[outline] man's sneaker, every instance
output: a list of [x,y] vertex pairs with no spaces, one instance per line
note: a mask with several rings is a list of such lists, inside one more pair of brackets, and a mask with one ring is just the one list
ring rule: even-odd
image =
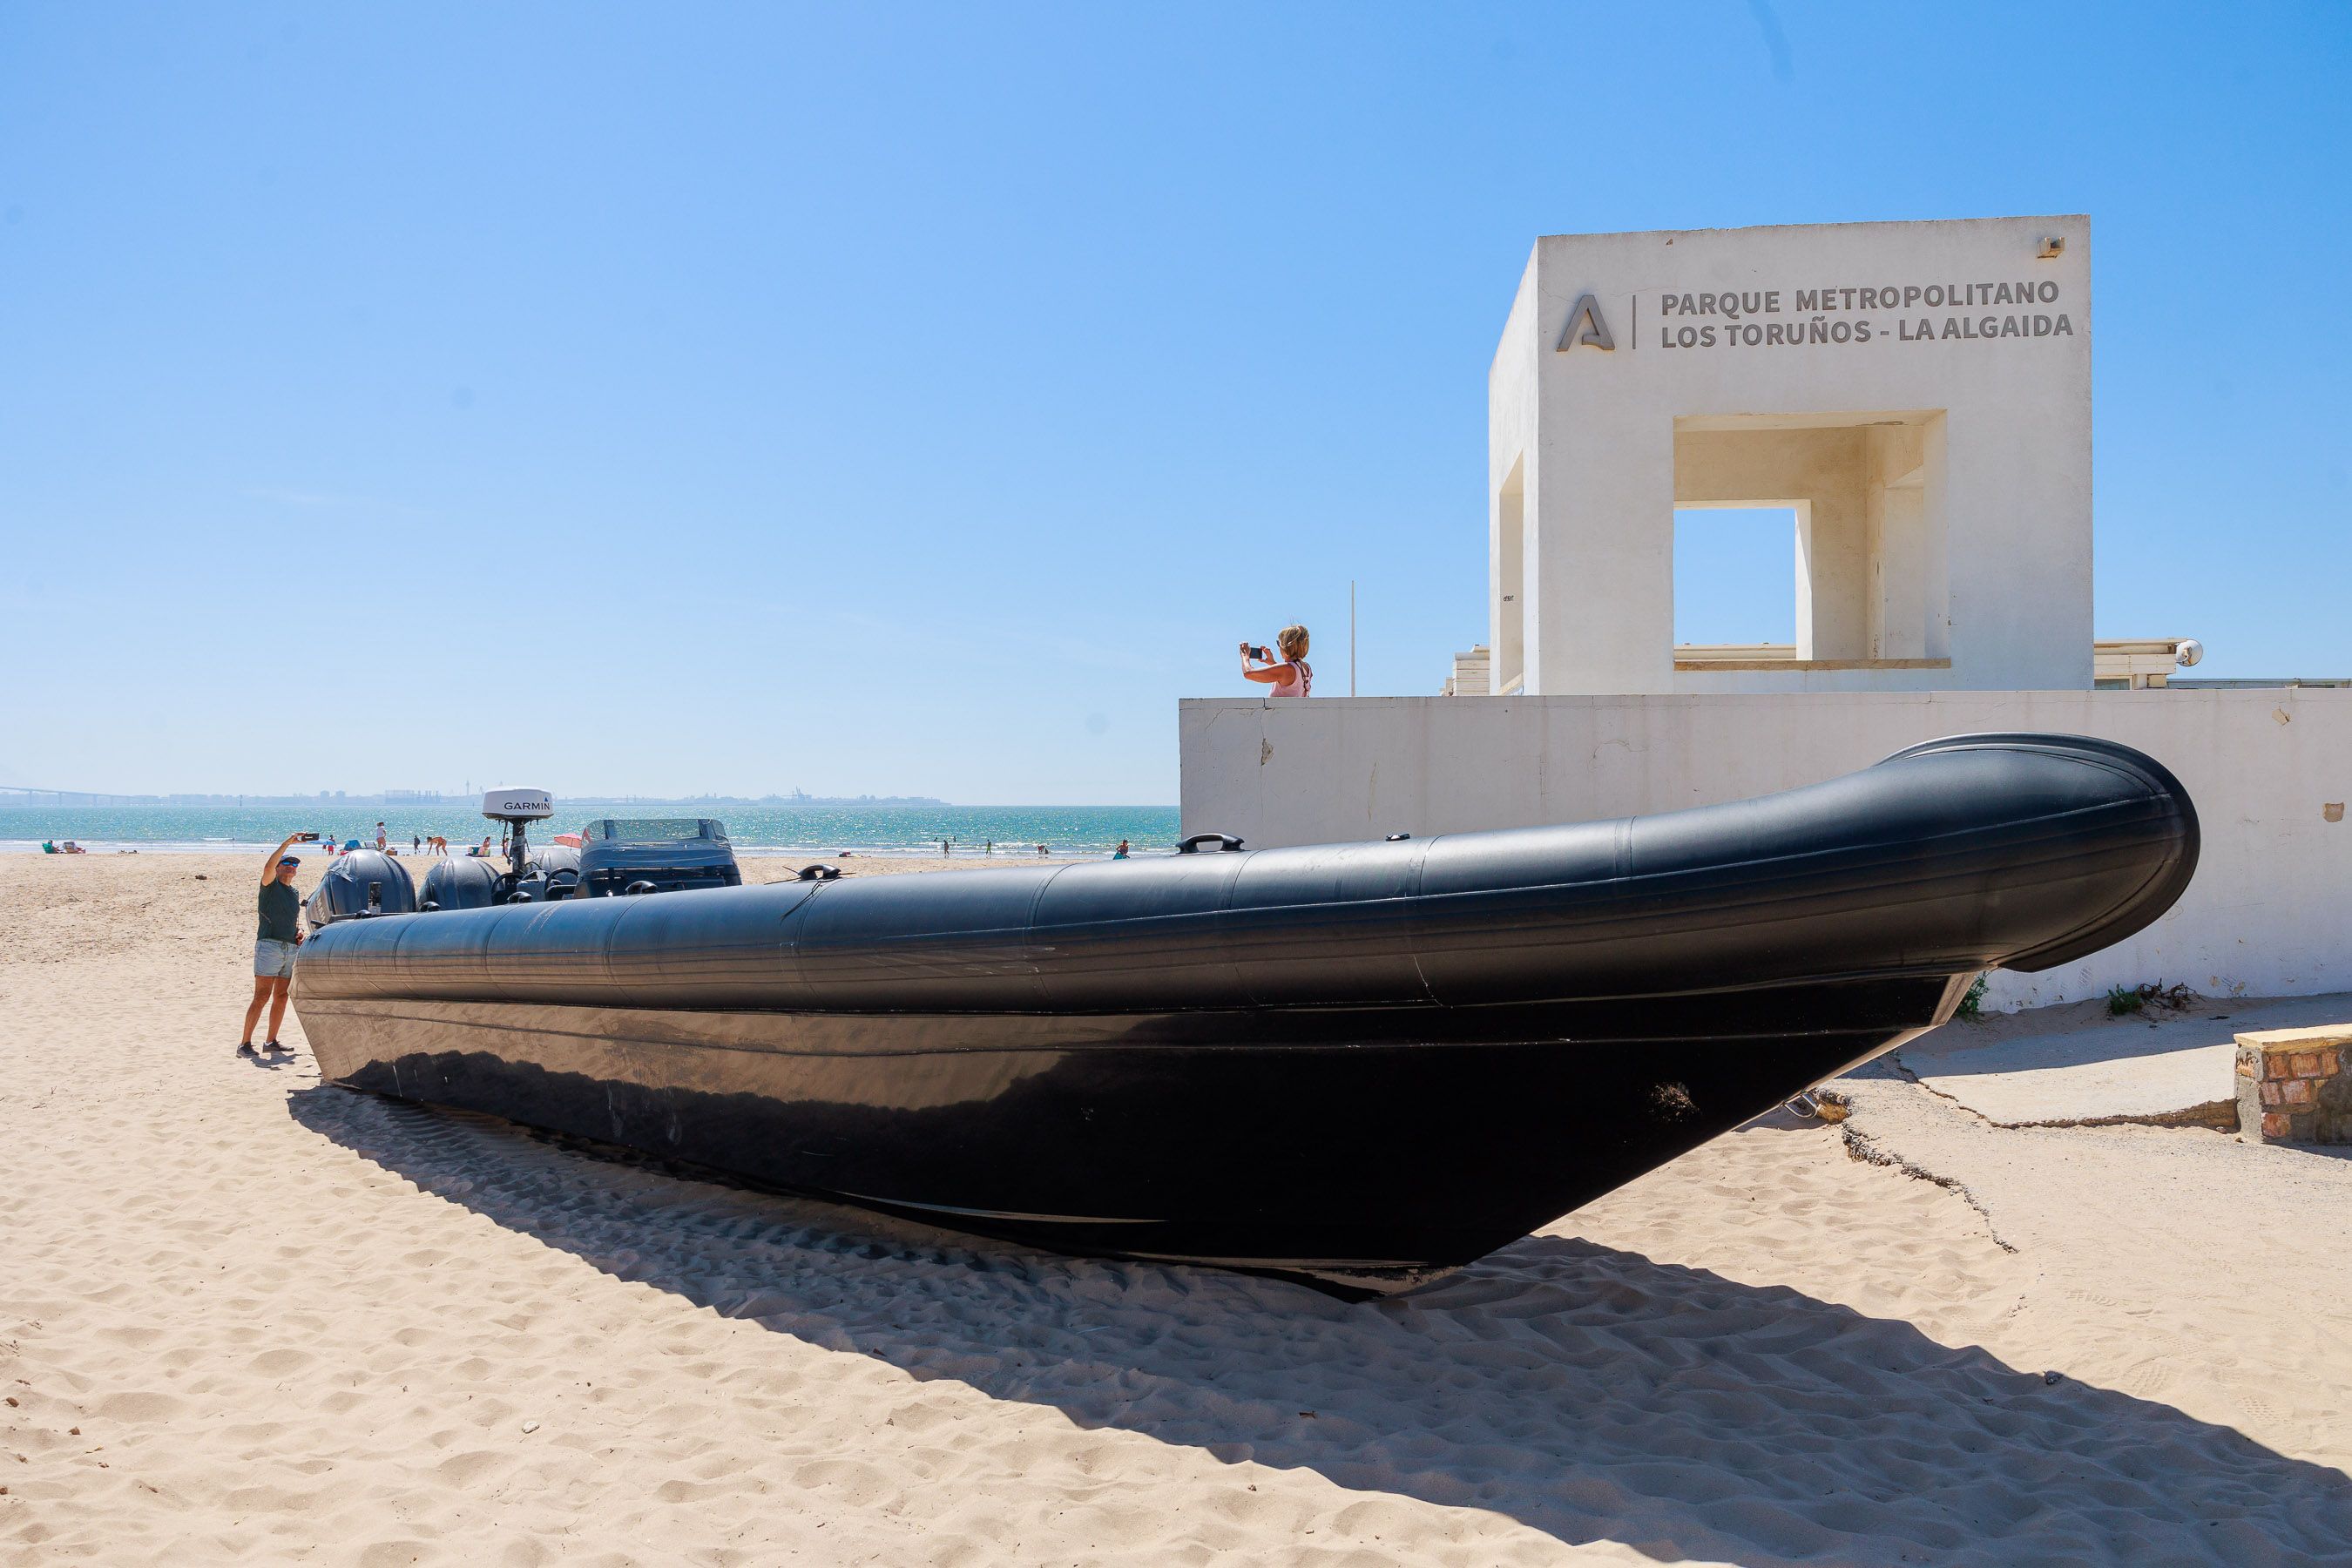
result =
[[288,1051],[288,1047],[284,1047],[280,1042],[274,1038],[267,1041],[262,1047],[262,1051],[275,1053]]
[[237,1049],[237,1055],[257,1057],[258,1053],[253,1044],[249,1041],[241,1042]]

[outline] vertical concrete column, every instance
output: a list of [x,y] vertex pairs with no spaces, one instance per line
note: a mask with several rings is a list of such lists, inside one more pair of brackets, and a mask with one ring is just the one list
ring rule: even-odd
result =
[[1803,432],[1787,458],[1802,477],[1795,491],[1810,502],[1798,511],[1799,559],[1804,576],[1798,601],[1797,629],[1800,658],[1854,660],[1868,657],[1869,552],[1867,537],[1868,444],[1866,428],[1849,427]]
[[1810,496],[1797,506],[1796,633],[1798,659],[1858,659],[1867,657],[1867,561],[1864,495],[1856,472],[1825,473],[1814,477]]
[[1670,420],[1622,416],[1595,396],[1554,401],[1543,410],[1542,442],[1528,483],[1530,619],[1528,630],[1528,693],[1548,695],[1666,692],[1673,684],[1673,588],[1674,432]]
[[1525,462],[1523,456],[1512,468],[1495,499],[1495,602],[1492,607],[1492,670],[1490,690],[1499,694],[1525,677],[1528,599]]
[[1926,564],[1926,509],[1923,431],[1918,426],[1874,426],[1867,430],[1869,489],[1865,498],[1869,573],[1867,612],[1869,658],[1876,660],[1927,658],[1928,603]]
[[1490,691],[1499,695],[1516,680],[1527,690],[1539,630],[1540,607],[1532,572],[1537,542],[1530,500],[1539,460],[1538,381],[1539,360],[1536,258],[1531,254],[1489,372],[1487,448]]
[[1948,417],[1940,411],[1930,417],[1921,428],[1920,500],[1920,577],[1924,605],[1924,656],[1932,658],[1951,658],[1950,579],[1948,555]]

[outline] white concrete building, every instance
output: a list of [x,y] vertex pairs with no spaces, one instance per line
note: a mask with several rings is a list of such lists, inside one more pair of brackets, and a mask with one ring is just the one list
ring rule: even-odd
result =
[[[1547,237],[1535,244],[1489,374],[1490,637],[1496,691],[1537,693],[2083,688],[2091,679],[2091,304],[2088,220],[2074,216]],[[1677,508],[1781,506],[1795,510],[1796,645],[1788,658],[1675,656],[1673,517]]]
[[[2160,977],[2221,994],[2352,990],[2352,689],[2153,690],[2199,650],[2179,637],[2093,644],[2089,221],[2064,216],[1553,237],[1538,240],[1510,309],[1489,378],[1488,624],[1485,645],[1455,658],[1446,697],[1186,700],[1180,714],[1183,832],[1225,831],[1258,847],[1603,818],[1730,800],[1833,777],[1916,742],[1963,731],[2041,730],[2104,735],[2147,750],[2183,778],[2205,825],[2201,869],[2181,904],[2142,935],[2060,973],[1997,977],[1994,1003],[2063,1002]],[[1675,646],[1675,512],[1726,505],[1791,510],[1794,645]]]

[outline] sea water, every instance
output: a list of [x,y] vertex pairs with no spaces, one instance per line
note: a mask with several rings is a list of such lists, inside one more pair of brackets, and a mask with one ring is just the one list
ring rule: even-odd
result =
[[[556,816],[531,828],[536,840],[604,816],[711,816],[722,822],[738,852],[937,856],[945,838],[954,858],[986,853],[1034,856],[1040,843],[1053,855],[1105,855],[1124,837],[1138,853],[1173,850],[1180,816],[1175,806],[770,805],[656,803],[566,807],[559,800]],[[37,850],[43,840],[73,840],[90,851],[265,851],[289,834],[305,831],[371,844],[380,818],[390,840],[407,851],[411,838],[439,835],[458,847],[502,831],[462,802],[419,806],[321,804],[243,807],[227,805],[0,806],[0,851]]]

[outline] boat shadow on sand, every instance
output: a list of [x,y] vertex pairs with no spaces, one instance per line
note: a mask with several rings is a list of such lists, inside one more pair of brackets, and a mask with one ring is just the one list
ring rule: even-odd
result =
[[881,1358],[919,1379],[955,1379],[992,1397],[1056,1408],[1080,1426],[1121,1428],[1233,1461],[1311,1470],[1345,1489],[1500,1513],[1568,1543],[1618,1541],[1660,1561],[2066,1561],[2352,1562],[2352,1479],[2159,1404],[2026,1370],[1786,1288],[1754,1286],[1567,1237],[1530,1237],[1412,1298],[1348,1305],[1285,1282],[1184,1268],[1066,1259],[745,1188],[629,1153],[320,1085],[289,1097],[295,1121],[418,1186],[623,1278],[810,1344]]

